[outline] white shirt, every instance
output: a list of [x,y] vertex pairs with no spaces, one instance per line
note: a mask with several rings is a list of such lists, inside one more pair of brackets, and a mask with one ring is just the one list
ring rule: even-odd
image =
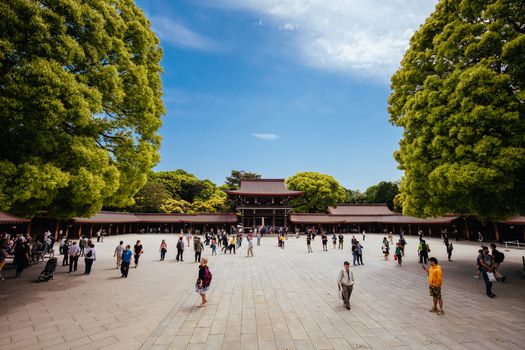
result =
[[342,284],[348,286],[352,286],[354,283],[354,277],[352,271],[344,269],[339,273],[339,275],[337,281],[338,284]]
[[74,256],[79,255],[80,251],[80,248],[78,244],[75,244],[70,246],[68,252],[70,256]]
[[120,257],[121,257],[124,250],[124,246],[122,245],[118,245],[115,249],[115,254]]

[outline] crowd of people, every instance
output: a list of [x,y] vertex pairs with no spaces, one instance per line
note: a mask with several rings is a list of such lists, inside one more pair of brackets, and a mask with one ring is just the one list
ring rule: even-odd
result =
[[[254,238],[260,246],[264,228],[255,228],[246,232],[237,231],[229,232],[220,229],[215,232],[205,232],[203,236],[193,235],[189,232],[181,233],[176,242],[176,262],[183,262],[185,249],[193,245],[194,262],[199,264],[199,271],[195,289],[201,296],[201,307],[207,304],[206,294],[211,282],[211,273],[208,266],[208,260],[201,255],[208,246],[212,256],[217,255],[217,247],[224,254],[237,254],[245,241],[246,256],[254,257]],[[25,268],[37,262],[44,254],[53,255],[55,243],[51,234],[48,230],[41,241],[32,240],[30,236],[18,235],[14,237],[4,234],[0,237],[0,278],[4,279],[1,273],[7,256],[13,256],[16,267],[15,277],[20,277]],[[82,235],[77,241],[62,237],[59,242],[59,251],[62,256],[62,266],[68,266],[70,273],[77,271],[79,258],[84,257],[84,275],[90,275],[97,255],[93,240]],[[424,271],[428,273],[429,292],[433,299],[433,307],[429,310],[440,315],[444,313],[441,294],[442,276],[442,269],[435,257],[429,257],[430,247],[420,230],[417,248],[418,260]],[[483,276],[486,288],[486,295],[491,298],[496,297],[492,291],[493,281],[505,282],[506,277],[501,274],[500,266],[506,256],[496,248],[496,244],[490,244],[491,252],[487,246],[482,246],[476,259],[476,278]],[[352,263],[345,261],[337,279],[337,283],[345,307],[350,310],[350,299],[355,281],[351,268],[363,265],[363,256],[364,246],[353,234],[350,243],[350,249],[352,256]],[[114,256],[116,260],[116,268],[120,270],[122,279],[128,277],[131,263],[133,258],[134,268],[138,268],[141,256],[145,251],[140,239],[132,246],[121,240],[114,250]],[[328,252],[328,233],[321,228],[311,227],[306,230],[307,253],[313,253],[312,244],[316,236],[320,237],[322,251]],[[401,268],[404,259],[407,242],[402,231],[395,245],[394,259]],[[390,250],[394,243],[392,232],[382,238],[381,249],[385,261],[389,260]],[[331,237],[333,249],[344,250],[345,235],[333,233]],[[448,261],[452,261],[453,244],[445,230],[442,234]],[[165,261],[168,251],[168,242],[163,238],[159,246],[159,261]],[[289,235],[284,231],[276,235],[278,248],[284,249]],[[104,231],[100,230],[95,235],[97,242],[103,242]],[[363,230],[362,239],[363,243],[367,234]],[[483,244],[482,238],[479,244]]]

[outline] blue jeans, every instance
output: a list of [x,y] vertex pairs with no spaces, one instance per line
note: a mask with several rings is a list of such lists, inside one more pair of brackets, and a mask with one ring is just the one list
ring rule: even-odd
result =
[[357,263],[358,264],[359,264],[358,257],[357,253],[353,252],[352,254],[353,258],[353,265],[356,265],[356,261]]

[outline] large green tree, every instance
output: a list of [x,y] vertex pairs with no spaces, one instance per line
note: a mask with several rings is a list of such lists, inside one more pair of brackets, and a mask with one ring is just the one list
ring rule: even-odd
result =
[[391,210],[397,209],[394,204],[394,199],[399,193],[399,186],[397,182],[392,182],[382,181],[377,184],[369,187],[364,194],[366,204],[367,203],[386,203]]
[[332,176],[315,172],[300,172],[290,177],[286,181],[287,187],[291,190],[304,191],[303,195],[293,200],[291,203],[294,207],[294,210],[300,212],[324,212],[328,207],[341,203],[345,200],[346,194],[345,190]]
[[525,2],[521,0],[443,0],[438,3],[435,11],[413,36],[400,68],[392,78],[392,93],[389,99],[390,122],[404,128],[404,134],[395,157],[405,174],[401,182],[400,200],[405,213],[421,217],[441,215],[449,212],[474,214],[485,220],[501,219],[514,214],[525,214],[525,90]]
[[345,189],[345,198],[344,203],[350,203],[354,204],[359,203],[365,203],[366,199],[366,198],[365,194],[358,190]]
[[120,207],[132,204],[135,193],[145,184],[147,172],[157,163],[160,139],[157,134],[164,108],[161,98],[160,62],[162,54],[158,40],[142,11],[130,0],[0,0],[0,133],[0,209],[27,216],[42,215],[58,218],[92,215],[104,206]]
[[132,211],[149,212],[184,213],[212,213],[228,211],[229,210],[226,193],[219,188],[210,180],[200,180],[194,175],[183,170],[179,169],[174,171],[164,171],[151,173],[147,184],[139,191],[135,197],[136,204],[128,209]]

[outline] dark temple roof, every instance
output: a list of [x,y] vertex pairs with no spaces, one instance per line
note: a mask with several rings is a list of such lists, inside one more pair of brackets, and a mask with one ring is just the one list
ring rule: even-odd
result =
[[385,203],[380,203],[376,204],[340,204],[334,207],[329,207],[327,211],[329,214],[336,215],[363,215],[367,216],[382,215],[394,215],[394,213],[389,209]]
[[231,223],[237,223],[237,215],[233,213],[205,214],[172,214],[154,213],[150,214],[136,213],[100,212],[89,218],[75,218],[74,222],[84,224],[89,223],[94,224],[113,223],[117,224],[122,223],[201,223],[208,224]]
[[0,212],[0,224],[23,223],[29,222],[31,221],[30,219],[22,218],[3,212]]
[[245,179],[241,181],[241,185],[239,190],[227,191],[225,192],[230,195],[255,196],[300,196],[305,192],[299,191],[292,191],[287,188],[286,184],[284,179]]

